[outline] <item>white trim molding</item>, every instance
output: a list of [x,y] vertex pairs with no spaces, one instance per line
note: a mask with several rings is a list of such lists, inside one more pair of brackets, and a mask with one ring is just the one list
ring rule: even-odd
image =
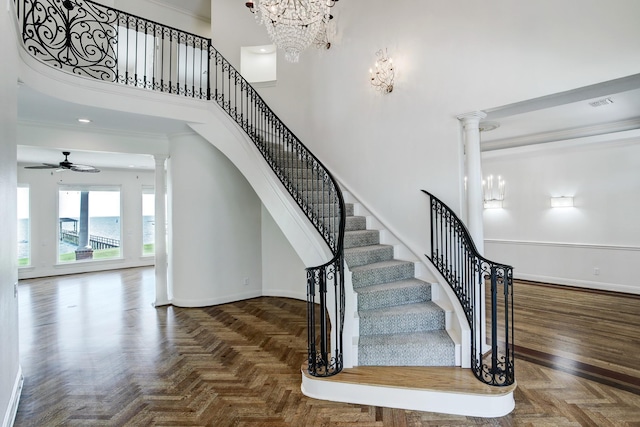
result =
[[578,243],[560,242],[531,241],[498,239],[485,239],[485,243],[516,245],[536,246],[559,247],[565,247],[589,249],[611,250],[622,251],[640,251],[640,247],[636,246],[609,245],[601,244]]
[[21,366],[19,365],[11,396],[8,407],[3,419],[2,427],[9,427],[13,426],[17,412],[23,386],[24,379]]
[[489,259],[498,259],[514,267],[514,278],[524,280],[632,294],[640,294],[640,287],[634,267],[640,263],[640,246],[625,245],[513,240],[493,239],[485,239],[485,245]]

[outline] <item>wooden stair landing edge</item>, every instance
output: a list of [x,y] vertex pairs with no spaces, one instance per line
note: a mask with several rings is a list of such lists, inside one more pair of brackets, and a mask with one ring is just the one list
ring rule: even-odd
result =
[[469,369],[454,367],[407,367],[361,366],[343,369],[339,374],[329,377],[314,377],[308,374],[307,365],[303,364],[301,368],[302,380],[301,391],[308,397],[324,400],[424,411],[480,417],[500,417],[508,414],[516,407],[513,395],[518,383],[504,387],[490,386],[479,381]]

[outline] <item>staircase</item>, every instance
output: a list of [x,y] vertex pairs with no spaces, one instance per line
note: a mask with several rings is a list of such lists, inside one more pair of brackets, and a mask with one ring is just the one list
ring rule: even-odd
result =
[[431,300],[431,284],[415,278],[415,267],[413,262],[394,259],[394,251],[391,245],[380,244],[380,231],[366,229],[366,219],[362,216],[353,216],[353,204],[347,204],[347,213],[345,237],[345,260],[352,274],[352,286],[357,295],[357,306],[359,322],[358,366],[455,366],[455,346],[445,329],[445,311]]
[[[415,266],[413,262],[394,259],[394,246],[380,244],[380,231],[366,229],[366,217],[354,215],[354,203],[345,203],[346,216],[344,244],[345,261],[352,274],[352,286],[357,295],[357,314],[359,321],[358,356],[357,365],[362,366],[455,366],[455,345],[445,329],[445,311],[431,300],[431,284],[415,278]],[[267,143],[262,146],[264,151],[284,173],[288,177],[294,177],[292,185],[312,206],[312,210],[321,214],[325,225],[339,220],[334,215],[338,208],[322,203],[330,198],[323,189],[322,180],[300,159],[293,153],[281,150],[275,145]]]
[[[191,79],[200,83],[197,87],[186,88],[187,76],[158,86],[154,77],[145,75],[130,79],[128,70],[116,70],[108,63],[89,64],[83,68],[86,77],[162,92],[211,101],[209,114],[198,105],[192,109],[203,115],[191,127],[229,157],[250,183],[305,263],[314,266],[307,269],[309,356],[303,368],[303,393],[307,396],[336,401],[479,416],[501,416],[513,410],[513,328],[501,354],[497,350],[498,339],[494,339],[490,365],[479,339],[484,337],[484,318],[467,314],[468,323],[480,322],[469,334],[461,307],[455,306],[452,335],[469,335],[471,355],[463,359],[474,363],[473,371],[455,368],[427,368],[457,365],[455,345],[445,327],[445,311],[432,300],[432,293],[441,305],[443,300],[455,303],[455,296],[472,315],[475,309],[464,292],[462,283],[473,283],[473,276],[461,280],[446,269],[452,264],[440,246],[450,243],[439,234],[453,226],[447,220],[457,217],[431,195],[432,254],[428,257],[446,281],[452,290],[417,279],[414,262],[394,259],[394,246],[380,244],[380,231],[366,229],[366,217],[354,215],[354,204],[345,204],[339,185],[326,168],[278,118],[257,93],[211,45],[211,40],[166,27],[171,37],[162,37],[160,50],[173,52],[188,47],[205,59],[206,73],[193,67]],[[505,300],[510,297],[511,267],[488,262],[475,253],[466,233],[455,240],[466,255],[463,272],[491,274],[495,319],[498,286],[504,289]],[[31,13],[34,4],[15,0],[18,22],[38,28],[50,22],[38,13],[50,13],[57,18],[69,16],[57,1],[54,8]],[[75,15],[95,9],[109,9],[108,17],[126,17],[132,28],[154,28],[160,24],[89,2],[73,8]],[[399,377],[409,378],[410,387],[399,387],[390,383],[374,384],[361,378],[362,372],[343,372],[343,362],[350,351],[359,355],[350,363],[365,371],[365,376],[390,380]],[[63,63],[47,49],[27,48],[29,54],[57,69],[79,74],[74,64]],[[108,59],[116,56],[117,37],[105,28],[121,28],[115,21],[101,25],[109,42],[96,48]],[[442,374],[436,387],[413,387],[416,376],[433,379],[435,370]],[[24,46],[47,41],[33,36],[39,32],[22,30]],[[343,332],[346,328],[356,338],[355,348],[343,350]],[[343,259],[348,267],[353,291],[346,298]],[[452,391],[451,382],[462,377],[465,391]],[[470,387],[481,392],[469,393],[467,385],[474,375],[483,382]],[[487,384],[506,385],[503,391],[486,391]],[[143,57],[132,69],[149,69]],[[93,43],[98,37],[81,37],[76,41]],[[344,316],[358,319],[345,327]],[[386,369],[379,376],[380,366],[410,367]],[[65,29],[71,19],[54,24]],[[456,232],[466,229],[456,222]],[[94,51],[91,46],[76,51]],[[170,71],[176,63],[164,64]],[[352,305],[354,291],[357,303]],[[156,96],[148,98],[156,103]]]

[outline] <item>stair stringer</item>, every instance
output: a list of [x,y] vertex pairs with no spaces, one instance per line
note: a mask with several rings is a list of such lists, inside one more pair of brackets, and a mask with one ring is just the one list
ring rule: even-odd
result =
[[213,104],[209,108],[212,117],[204,123],[189,123],[192,129],[224,154],[238,169],[248,181],[265,207],[269,212],[306,267],[318,266],[330,260],[333,256],[324,240],[275,174],[249,136],[223,111],[217,105]]
[[[367,207],[338,178],[343,191],[345,202],[354,204],[354,214],[366,217],[367,229],[377,229],[380,233],[380,243],[394,246],[394,256],[399,259],[411,261],[415,264],[415,277],[432,284],[432,301],[445,311],[445,328],[455,345],[455,365],[464,368],[471,368],[471,332],[462,307],[453,291],[435,267],[429,263],[422,261],[423,257],[418,256],[416,251],[411,249],[398,238],[396,233],[384,223]],[[345,345],[345,367],[357,366],[358,354],[359,322],[357,314],[357,295],[353,288],[350,272],[345,262],[345,298],[346,306],[345,311],[344,342],[350,345]],[[351,365],[347,365],[347,361],[351,362]]]

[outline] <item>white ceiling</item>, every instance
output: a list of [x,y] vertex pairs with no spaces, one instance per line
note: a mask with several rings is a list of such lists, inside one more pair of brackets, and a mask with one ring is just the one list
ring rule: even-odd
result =
[[[109,110],[72,103],[48,96],[21,84],[18,93],[18,116],[20,121],[29,121],[55,125],[72,126],[84,130],[88,128],[114,130],[125,132],[151,134],[168,134],[184,132],[190,129],[183,121],[159,118],[142,114],[135,114],[114,110]],[[78,122],[78,118],[87,118],[93,121],[87,126]]]
[[[116,131],[123,134],[154,135],[162,136],[191,131],[185,122],[150,116],[85,106],[68,102],[42,94],[22,84],[18,92],[18,117],[21,123],[27,126],[31,123],[41,124],[81,131]],[[41,141],[30,141],[33,145],[18,145],[18,162],[24,164],[58,163],[64,159],[61,151],[71,151],[70,162],[90,165],[100,168],[118,168],[155,169],[155,163],[152,156],[144,154],[94,152],[78,150],[63,146],[51,147]],[[84,124],[78,122],[78,118],[88,118],[92,123]]]
[[[489,113],[484,121],[500,126],[493,130],[482,133],[482,149],[485,151],[526,145],[530,145],[634,129],[640,129],[640,74],[530,100],[507,106],[485,110]],[[597,101],[610,98],[612,103],[596,107],[591,106],[590,102]]]
[[[145,170],[154,170],[155,166],[153,155],[122,153],[99,152],[72,149],[67,159],[74,164],[89,165],[102,169],[122,169]],[[29,146],[18,146],[18,162],[23,166],[27,165],[31,166],[43,163],[57,164],[64,160],[64,156],[61,151],[68,151],[64,148],[60,148]]]

